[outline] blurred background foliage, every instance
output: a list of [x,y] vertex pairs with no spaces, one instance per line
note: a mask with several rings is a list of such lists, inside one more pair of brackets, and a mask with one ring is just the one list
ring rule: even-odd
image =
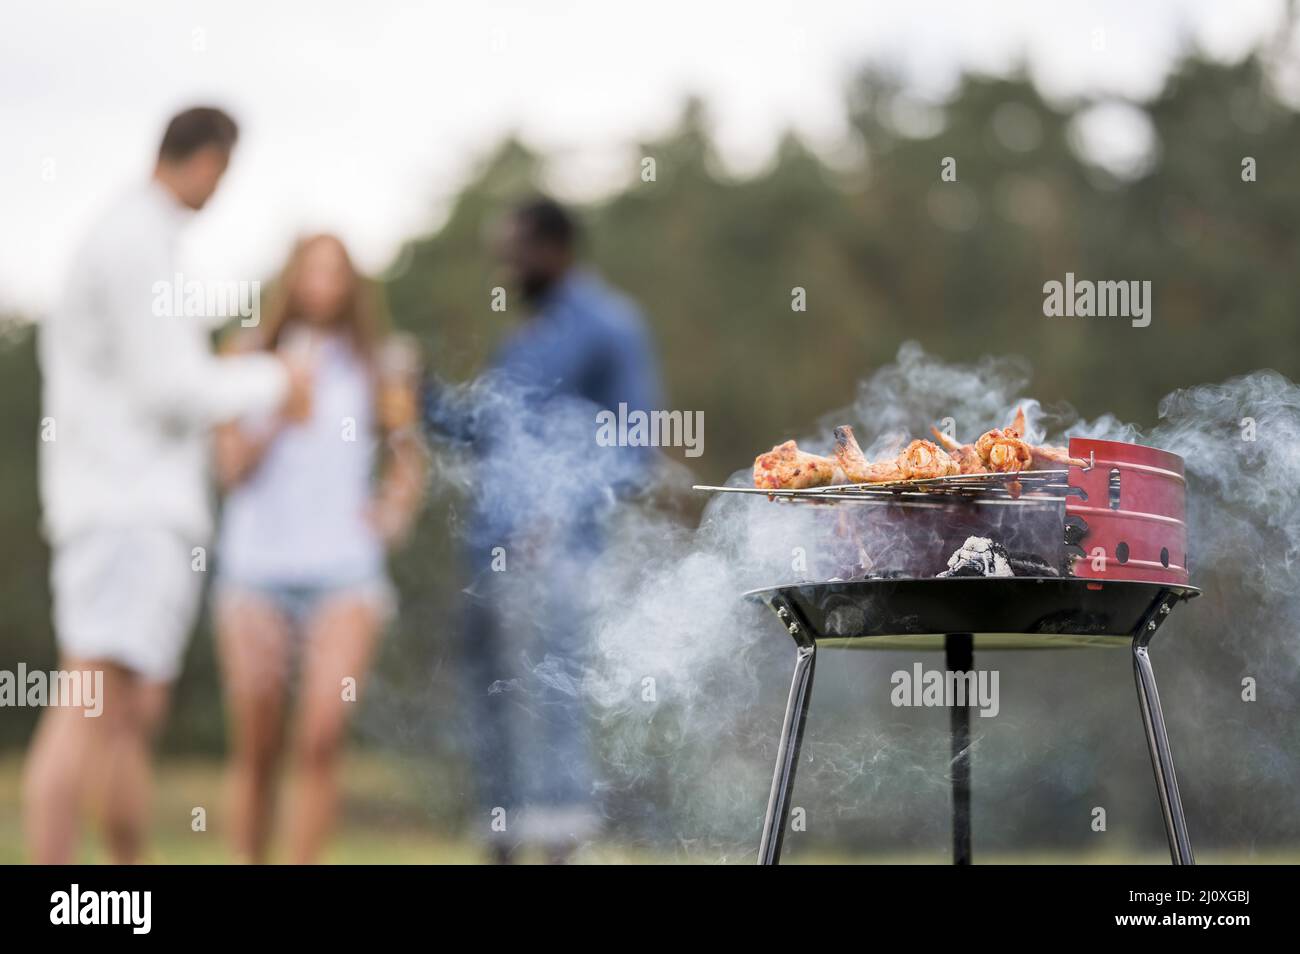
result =
[[[1046,101],[1027,75],[966,75],[945,103],[919,103],[890,76],[865,71],[850,85],[845,104],[854,140],[834,155],[818,155],[792,134],[784,137],[764,170],[738,178],[720,165],[711,146],[707,104],[688,100],[674,129],[629,151],[626,185],[582,209],[591,263],[644,307],[658,345],[670,407],[704,411],[706,454],[688,463],[699,480],[717,484],[778,440],[809,433],[822,415],[853,400],[856,383],[912,338],[947,361],[999,352],[1024,355],[1035,369],[1030,391],[1046,403],[1068,402],[1089,418],[1109,411],[1141,425],[1153,422],[1159,398],[1173,389],[1267,366],[1300,378],[1296,333],[1300,131],[1294,109],[1271,93],[1263,53],[1226,65],[1189,52],[1153,101],[1117,107],[1142,111],[1154,135],[1152,150],[1127,169],[1103,168],[1079,149],[1079,128],[1089,111],[1116,104]],[[356,730],[361,743],[404,751],[426,787],[425,810],[437,822],[452,823],[463,805],[464,773],[455,742],[455,694],[449,643],[459,591],[451,535],[458,499],[437,489],[413,545],[394,562],[405,610],[378,663],[378,685]],[[548,160],[513,138],[500,144],[454,201],[440,227],[410,240],[380,279],[395,323],[420,337],[433,370],[455,381],[473,376],[514,319],[490,310],[490,295],[500,280],[485,245],[485,230],[510,203],[547,185]],[[0,668],[53,665],[44,546],[38,532],[35,462],[39,383],[31,325],[9,321],[0,352],[0,540]],[[1014,768],[976,782],[1011,805],[992,837],[1048,832],[1081,796],[1060,778],[1031,802],[1017,801],[1015,770],[1051,776],[1034,762],[1074,746],[1077,758],[1096,759],[1077,732],[1056,739],[1029,723]],[[1043,283],[1069,271],[1081,278],[1149,280],[1154,288],[1153,324],[1139,331],[1123,320],[1043,318]],[[173,752],[218,753],[224,733],[207,622],[192,646],[164,747]],[[19,749],[28,738],[35,712],[8,709],[0,721],[0,748]],[[1124,759],[1123,774],[1138,798],[1149,799],[1150,774],[1139,745]],[[848,819],[840,832],[907,839],[905,829],[855,828]],[[957,181],[940,181],[942,158],[955,157]],[[1094,663],[1122,682],[1126,660]],[[794,287],[807,289],[807,312],[790,309]],[[1254,157],[1258,181],[1242,181],[1242,160]],[[1139,828],[1160,840],[1153,806]],[[943,817],[942,785],[923,800]],[[655,159],[655,181],[640,177],[644,157]],[[783,697],[778,673],[771,703],[776,716]],[[1130,686],[1121,684],[1118,704],[1132,706]]]

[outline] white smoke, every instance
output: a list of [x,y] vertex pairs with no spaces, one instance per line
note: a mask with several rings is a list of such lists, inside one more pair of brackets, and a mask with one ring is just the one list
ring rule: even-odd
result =
[[[589,653],[581,661],[542,656],[522,636],[514,650],[519,678],[502,684],[526,724],[544,686],[578,697],[594,716],[607,838],[691,861],[753,861],[789,682],[794,646],[769,611],[743,596],[751,589],[836,576],[845,562],[836,535],[847,512],[881,568],[908,564],[921,550],[946,563],[935,527],[902,540],[887,521],[875,526],[870,508],[800,506],[751,495],[716,495],[692,524],[673,506],[693,481],[682,467],[666,467],[639,502],[612,506],[626,475],[615,455],[589,449],[596,419],[579,405],[537,421],[524,396],[486,381],[459,394],[479,421],[526,448],[528,466],[489,475],[444,449],[435,454],[436,484],[464,496],[453,512],[467,515],[482,492],[511,496],[519,520],[598,507],[611,516],[601,557],[562,593],[510,562],[520,622],[544,607],[586,628]],[[1294,792],[1300,784],[1300,611],[1300,388],[1269,370],[1176,392],[1160,402],[1158,423],[1146,433],[1109,415],[1085,421],[1067,404],[1044,406],[1030,396],[1031,369],[1018,359],[993,357],[966,364],[945,363],[910,343],[798,441],[809,450],[829,451],[833,426],[850,423],[869,453],[882,454],[950,417],[958,437],[968,441],[1025,407],[1033,440],[1062,443],[1072,435],[1145,443],[1182,455],[1187,468],[1190,575],[1205,595],[1178,608],[1152,647],[1194,844],[1239,855],[1300,839]],[[976,856],[1038,848],[1056,855],[1139,850],[1160,861],[1163,835],[1126,652],[976,653],[976,666],[1001,672],[1001,712],[974,724],[974,772]],[[941,656],[822,650],[793,803],[806,813],[806,830],[786,838],[789,857],[857,852],[943,860],[947,849],[949,742],[945,710],[894,709],[888,702],[890,673],[917,660],[941,667]],[[441,671],[381,687],[387,710],[369,713],[375,731],[454,764],[447,740],[466,718],[453,649],[435,650]],[[461,806],[471,788],[467,777],[429,777],[430,803]],[[432,693],[461,697],[439,722],[428,717]],[[453,607],[428,607],[444,638],[457,623]],[[1088,825],[1096,806],[1108,808],[1111,830],[1101,836]],[[750,485],[749,460],[737,460],[730,485]],[[460,537],[473,521],[454,515],[450,531]],[[1246,679],[1254,679],[1258,701],[1243,701]]]
[[[1300,771],[1284,749],[1296,740],[1295,695],[1300,656],[1299,588],[1300,388],[1267,370],[1166,396],[1150,434],[1108,416],[1084,422],[1067,405],[1045,408],[1026,394],[1031,371],[1015,358],[986,358],[967,366],[942,362],[907,343],[894,361],[865,379],[850,407],[825,417],[800,446],[826,450],[833,425],[852,423],[869,455],[886,451],[951,416],[963,441],[1010,420],[1017,405],[1025,407],[1033,441],[1081,436],[1147,443],[1184,456],[1187,468],[1192,581],[1207,592],[1176,614],[1154,647],[1189,815],[1213,809],[1220,834],[1260,817],[1239,813],[1230,798],[1289,797]],[[603,726],[604,766],[631,830],[660,843],[671,840],[696,859],[753,858],[794,647],[768,612],[741,598],[751,588],[830,576],[820,559],[834,526],[833,508],[797,506],[748,495],[718,495],[694,529],[646,511],[624,513],[592,586],[594,657],[585,687]],[[1051,657],[993,656],[1004,674],[1004,714],[976,728],[976,812],[983,791],[1004,798],[992,831],[1015,845],[1027,835],[1055,831],[1060,817],[1100,802],[1124,806],[1140,820],[1125,826],[1127,838],[1158,853],[1160,832],[1125,653],[1065,653]],[[893,710],[882,700],[899,655],[822,652],[796,798],[810,803],[809,845],[843,843],[941,852],[946,821],[946,716]],[[1013,808],[1027,785],[1047,786],[1049,807]],[[1253,673],[1261,682],[1259,703],[1242,702],[1240,678]],[[1057,835],[1061,843],[1079,844],[1089,830],[1084,822]],[[1274,834],[1300,835],[1295,817],[1271,820]],[[1238,784],[1200,786],[1227,771]],[[747,465],[729,483],[749,484]]]

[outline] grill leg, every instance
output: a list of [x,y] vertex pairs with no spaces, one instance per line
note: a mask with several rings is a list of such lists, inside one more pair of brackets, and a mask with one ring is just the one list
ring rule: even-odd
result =
[[775,769],[764,821],[758,861],[762,866],[779,864],[791,796],[794,784],[798,758],[811,696],[816,651],[815,642],[799,645],[777,756]]
[[1139,704],[1148,747],[1152,763],[1173,865],[1195,865],[1179,793],[1173,760],[1146,640],[1140,636],[1134,640],[1132,649]]
[[[952,814],[952,849],[954,865],[971,865],[971,788],[970,701],[967,697],[962,705],[953,705],[950,712]],[[953,672],[968,672],[973,670],[973,637],[969,634],[949,634],[944,639],[946,669]]]

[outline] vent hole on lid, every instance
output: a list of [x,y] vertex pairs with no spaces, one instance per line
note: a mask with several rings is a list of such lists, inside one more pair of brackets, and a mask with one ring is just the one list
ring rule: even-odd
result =
[[1130,553],[1128,544],[1125,542],[1120,542],[1116,548],[1116,558],[1120,564],[1126,564],[1128,561]]
[[1117,511],[1120,507],[1120,485],[1121,477],[1119,469],[1114,468],[1109,471],[1109,508]]
[[1162,548],[1160,552],[1160,560],[1163,567],[1168,568],[1169,566],[1169,553],[1168,548]]

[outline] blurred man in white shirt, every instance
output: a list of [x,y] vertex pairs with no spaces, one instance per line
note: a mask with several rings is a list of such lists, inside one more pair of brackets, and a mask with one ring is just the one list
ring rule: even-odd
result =
[[139,860],[149,802],[151,742],[160,726],[198,606],[212,525],[208,443],[213,425],[252,413],[281,409],[292,416],[305,414],[310,399],[308,373],[267,354],[217,358],[211,351],[211,320],[156,312],[157,284],[171,285],[177,275],[174,248],[180,227],[215,193],[237,137],[236,123],[216,108],[195,108],[175,116],[167,126],[152,179],[123,196],[95,223],[72,261],[62,300],[40,329],[39,355],[43,376],[43,437],[40,447],[40,485],[45,529],[52,551],[53,622],[63,671],[103,671],[103,715],[88,719],[80,708],[49,707],[32,742],[25,778],[26,822],[30,852],[36,862],[65,863],[74,859],[81,806],[87,795],[102,814],[110,858],[119,864]]

